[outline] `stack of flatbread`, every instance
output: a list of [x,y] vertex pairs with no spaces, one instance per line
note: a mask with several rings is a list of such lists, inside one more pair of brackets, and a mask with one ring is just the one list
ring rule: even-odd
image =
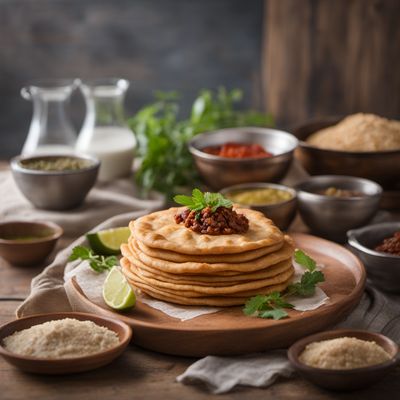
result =
[[243,304],[251,296],[286,290],[294,271],[291,261],[294,249],[291,239],[283,234],[272,222],[259,212],[247,209],[235,209],[239,213],[243,214],[249,219],[249,230],[243,234],[221,235],[206,235],[197,233],[174,221],[174,215],[183,209],[171,208],[144,216],[130,223],[131,236],[128,243],[121,246],[122,255],[121,264],[125,275],[132,286],[157,299],[185,305],[229,306]]

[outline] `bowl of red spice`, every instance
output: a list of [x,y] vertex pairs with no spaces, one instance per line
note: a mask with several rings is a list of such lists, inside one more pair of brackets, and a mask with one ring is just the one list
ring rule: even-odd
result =
[[291,164],[293,157],[293,153],[299,141],[289,133],[274,129],[254,127],[245,127],[243,128],[232,128],[219,130],[198,135],[189,142],[189,150],[193,156],[195,163],[200,175],[206,184],[215,190],[234,185],[252,182],[279,182],[286,174]]
[[400,221],[398,222],[390,222],[371,225],[357,229],[351,230],[347,232],[348,242],[354,252],[358,255],[365,265],[367,272],[367,278],[378,288],[387,292],[400,293]]

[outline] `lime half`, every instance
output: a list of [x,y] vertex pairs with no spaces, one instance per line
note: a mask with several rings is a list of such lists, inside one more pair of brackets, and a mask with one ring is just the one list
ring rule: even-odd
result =
[[121,227],[87,234],[87,238],[91,247],[95,253],[103,255],[114,255],[120,253],[120,247],[122,243],[127,243],[130,235],[130,231],[128,227]]
[[117,310],[124,310],[132,307],[135,305],[136,299],[135,294],[119,267],[116,266],[111,269],[106,278],[103,287],[103,298],[106,304],[110,307]]

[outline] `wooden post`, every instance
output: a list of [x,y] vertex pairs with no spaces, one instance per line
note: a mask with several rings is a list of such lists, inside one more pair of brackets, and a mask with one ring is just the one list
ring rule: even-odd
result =
[[266,0],[263,51],[263,88],[267,111],[272,113],[280,126],[290,127],[304,122],[308,119],[326,116],[338,116],[363,111],[394,118],[400,118],[400,0]]

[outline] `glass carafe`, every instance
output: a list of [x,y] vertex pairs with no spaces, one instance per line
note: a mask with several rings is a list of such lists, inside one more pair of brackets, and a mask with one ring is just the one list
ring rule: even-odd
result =
[[76,151],[88,153],[96,157],[101,161],[101,165],[99,173],[99,180],[106,181],[122,177],[127,176],[131,173],[136,140],[134,134],[126,124],[124,116],[124,103],[125,94],[129,86],[129,81],[115,78],[82,82],[81,87],[86,103],[86,116],[76,144]]
[[66,80],[57,79],[53,80],[47,80],[37,81],[28,86],[21,89],[22,98],[33,101],[33,114],[28,135],[22,150],[22,154],[42,154],[69,153],[73,152],[77,136],[70,120],[66,112],[66,106],[70,99],[71,94],[76,87],[78,82],[77,80]]

